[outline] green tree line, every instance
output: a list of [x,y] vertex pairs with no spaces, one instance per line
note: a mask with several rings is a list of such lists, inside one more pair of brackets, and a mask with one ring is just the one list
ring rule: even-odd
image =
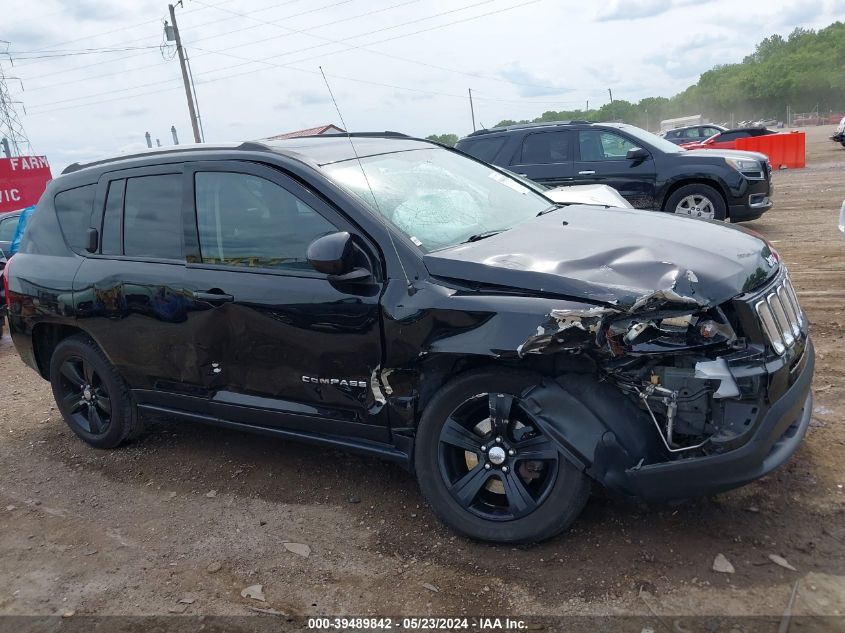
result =
[[[754,51],[739,63],[719,65],[703,73],[697,83],[670,98],[650,96],[635,103],[620,99],[591,110],[548,111],[533,120],[502,120],[495,127],[521,123],[563,120],[621,121],[651,130],[657,129],[661,120],[700,113],[714,122],[766,119],[786,120],[787,106],[794,112],[808,112],[817,110],[823,115],[830,112],[838,113],[845,111],[845,23],[836,22],[819,31],[797,28],[786,38],[774,34],[758,43]],[[454,144],[458,137],[452,133],[427,137],[448,144]]]

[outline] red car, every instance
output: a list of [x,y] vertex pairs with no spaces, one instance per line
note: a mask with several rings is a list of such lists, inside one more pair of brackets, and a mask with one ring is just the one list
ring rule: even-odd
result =
[[736,149],[736,140],[740,138],[776,134],[776,132],[765,128],[741,128],[739,129],[727,130],[714,135],[702,142],[697,142],[681,144],[680,146],[687,150],[696,149]]

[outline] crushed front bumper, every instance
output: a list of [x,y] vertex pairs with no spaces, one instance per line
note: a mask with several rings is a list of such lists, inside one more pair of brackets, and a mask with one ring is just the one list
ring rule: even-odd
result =
[[791,367],[784,367],[780,370],[791,375],[790,385],[762,416],[748,441],[733,449],[722,453],[670,462],[643,465],[626,470],[628,491],[641,498],[652,501],[683,498],[711,494],[737,487],[762,477],[781,465],[796,451],[808,428],[812,412],[812,399],[811,384],[815,359],[813,346],[808,337],[800,360]]

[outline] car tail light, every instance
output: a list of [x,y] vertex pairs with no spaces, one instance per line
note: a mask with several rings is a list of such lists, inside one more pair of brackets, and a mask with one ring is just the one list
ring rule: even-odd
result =
[[3,281],[2,279],[5,301],[8,306],[10,300],[9,285],[9,281],[10,267],[11,257],[6,263],[2,275]]

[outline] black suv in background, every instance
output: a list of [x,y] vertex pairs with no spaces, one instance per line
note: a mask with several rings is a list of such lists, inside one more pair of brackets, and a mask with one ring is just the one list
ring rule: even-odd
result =
[[771,170],[766,155],[756,153],[728,150],[703,150],[687,151],[662,138],[636,127],[624,124],[573,121],[549,123],[523,124],[477,131],[460,140],[455,147],[478,158],[550,187],[578,184],[604,184],[613,187],[636,208],[657,209],[691,217],[739,222],[758,218],[771,207]]
[[111,448],[140,432],[143,416],[157,415],[350,449],[396,461],[413,470],[434,512],[460,533],[492,541],[523,542],[547,538],[569,525],[583,508],[593,481],[627,495],[656,500],[712,493],[750,482],[780,465],[796,450],[810,422],[814,355],[806,323],[784,266],[764,239],[736,227],[625,208],[557,204],[495,167],[428,141],[385,134],[299,138],[263,144],[185,146],[70,167],[49,184],[6,271],[12,338],[23,360],[51,384],[58,408],[72,432],[94,447]]

